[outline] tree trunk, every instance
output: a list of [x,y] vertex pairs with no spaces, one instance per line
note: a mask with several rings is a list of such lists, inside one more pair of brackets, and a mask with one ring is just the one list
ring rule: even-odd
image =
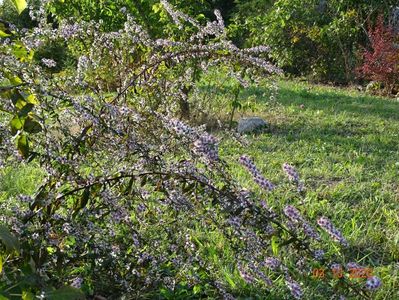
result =
[[188,96],[190,91],[192,87],[191,86],[189,87],[184,87],[182,90],[183,95],[180,97],[179,102],[180,118],[183,119],[190,119],[190,105],[188,101]]

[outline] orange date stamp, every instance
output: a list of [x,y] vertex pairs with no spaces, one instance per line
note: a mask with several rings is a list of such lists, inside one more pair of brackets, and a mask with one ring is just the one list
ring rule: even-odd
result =
[[[345,273],[342,267],[331,268],[330,270],[323,268],[314,268],[312,272],[312,277],[316,278],[323,279],[327,276],[327,272],[331,270],[332,276],[332,277],[336,279],[343,278],[345,274]],[[372,268],[362,267],[357,267],[355,268],[349,268],[348,270],[350,279],[369,278],[373,277],[373,270]]]

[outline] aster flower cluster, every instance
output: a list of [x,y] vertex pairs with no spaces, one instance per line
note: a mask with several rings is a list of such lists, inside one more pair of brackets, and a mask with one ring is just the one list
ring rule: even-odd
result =
[[187,22],[191,23],[193,25],[198,28],[199,26],[198,22],[189,16],[177,10],[175,10],[173,6],[168,2],[164,0],[161,0],[161,3],[165,9],[172,18],[175,24],[177,24],[181,30],[183,27],[182,23],[181,25],[181,20]]
[[254,264],[256,263],[251,263],[250,262],[249,267],[256,276],[256,277],[260,279],[269,287],[273,285],[273,281],[260,269],[264,266],[264,263]]
[[190,136],[190,137],[194,135],[195,137],[195,133],[194,131],[191,127],[187,125],[183,122],[177,119],[172,119],[165,122],[170,126],[170,128],[174,131],[175,131],[177,135],[182,136]]
[[302,299],[303,293],[303,291],[301,287],[298,282],[295,281],[291,276],[288,271],[288,268],[282,264],[282,262],[278,259],[274,257],[267,257],[265,260],[264,265],[268,268],[274,271],[280,271],[284,274],[285,282],[285,283],[289,290],[292,296],[296,299]]
[[334,241],[338,242],[344,246],[346,247],[348,246],[348,242],[346,240],[343,236],[341,232],[337,229],[335,227],[329,219],[325,217],[320,217],[317,221],[318,225],[322,228],[331,236]]
[[366,283],[365,285],[366,289],[374,291],[380,288],[382,284],[380,279],[378,277],[374,276],[372,277],[367,279]]
[[297,186],[298,191],[301,192],[304,190],[304,187],[302,182],[301,182],[298,174],[294,167],[288,164],[289,163],[284,163],[283,165],[283,169],[290,181],[294,182]]
[[42,60],[41,60],[43,64],[49,68],[53,68],[57,66],[55,65],[57,65],[55,61],[51,59],[42,58]]
[[243,266],[239,265],[238,266],[238,270],[240,275],[243,279],[245,281],[249,284],[252,284],[255,280],[255,279],[250,273],[245,270]]
[[[382,285],[382,282],[380,278],[376,276],[368,276],[364,285],[367,290],[371,291],[375,291],[379,289]],[[357,273],[358,272],[362,273],[360,275],[361,278],[367,277],[365,276],[369,275],[373,275],[365,273],[367,269],[363,266],[362,266],[355,262],[349,262],[346,264],[346,268],[349,273],[353,272]],[[358,275],[356,274],[353,276],[355,277]]]
[[206,158],[211,162],[216,161],[219,159],[218,148],[218,143],[217,139],[213,136],[207,133],[203,133],[194,143],[194,152]]
[[244,155],[239,158],[239,162],[245,167],[246,167],[248,171],[252,174],[253,178],[253,179],[259,186],[268,191],[270,191],[274,189],[275,188],[274,184],[265,178],[263,176],[259,171],[253,162],[248,156]]
[[282,264],[280,260],[274,257],[267,257],[265,260],[265,266],[271,269],[271,270],[275,270],[279,269]]
[[61,35],[66,39],[68,40],[74,37],[78,37],[81,32],[82,32],[82,28],[80,27],[78,23],[69,24],[65,22],[62,22],[60,26],[60,35]]
[[287,277],[285,281],[287,286],[290,291],[293,298],[296,299],[302,299],[303,293],[301,286],[294,280],[290,277]]
[[303,217],[300,213],[294,206],[288,205],[283,210],[285,215],[293,222],[302,226],[303,231],[307,236],[316,240],[320,240],[320,236],[319,235],[316,231]]

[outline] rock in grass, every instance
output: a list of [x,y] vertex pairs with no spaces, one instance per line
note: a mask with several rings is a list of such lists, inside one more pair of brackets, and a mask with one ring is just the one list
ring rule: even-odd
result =
[[260,131],[266,127],[267,125],[266,121],[259,117],[249,117],[247,118],[241,118],[238,123],[238,127],[237,129],[238,133],[243,134],[256,132]]

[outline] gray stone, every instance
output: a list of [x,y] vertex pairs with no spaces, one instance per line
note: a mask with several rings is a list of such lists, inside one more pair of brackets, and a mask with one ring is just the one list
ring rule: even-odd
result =
[[264,129],[267,125],[266,121],[259,117],[249,117],[247,118],[241,118],[238,123],[238,125],[237,132],[241,134],[250,133]]

